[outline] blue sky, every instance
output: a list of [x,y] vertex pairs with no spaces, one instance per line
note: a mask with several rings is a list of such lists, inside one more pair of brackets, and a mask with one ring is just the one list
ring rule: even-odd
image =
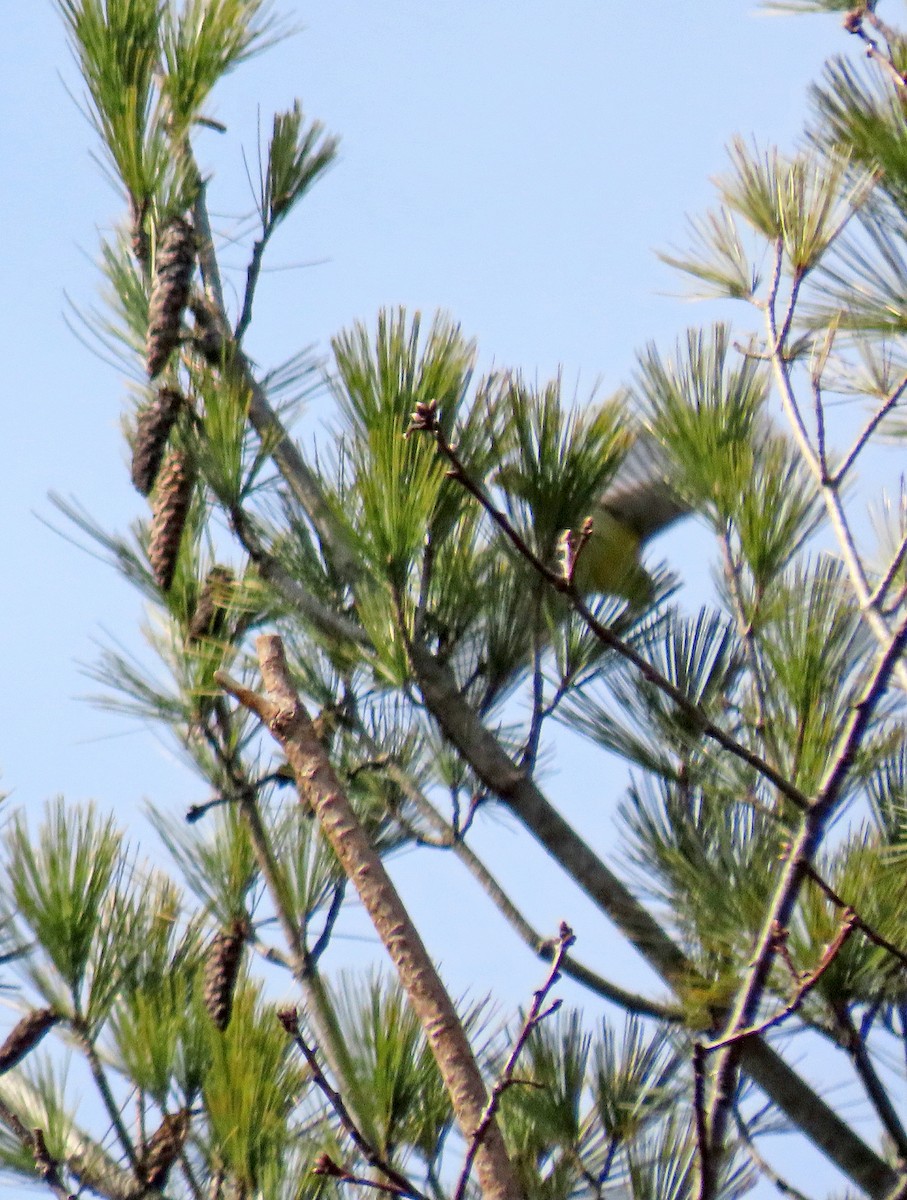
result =
[[[709,177],[724,168],[724,146],[735,133],[792,146],[806,113],[806,90],[828,53],[853,50],[835,19],[758,16],[753,0],[694,0],[617,5],[606,0],[426,2],[315,0],[280,5],[304,30],[230,76],[208,107],[229,133],[202,135],[199,157],[214,174],[210,203],[224,232],[253,207],[241,151],[255,168],[258,129],[295,98],[343,139],[339,163],[277,236],[257,303],[249,350],[267,368],[309,342],[324,350],[331,335],[355,319],[372,320],[380,305],[449,311],[479,343],[483,359],[544,377],[562,367],[568,387],[612,389],[629,376],[637,349],[650,339],[667,346],[681,330],[715,315],[680,299],[684,284],[656,259],[653,249],[684,245],[685,218],[711,203]],[[0,440],[0,561],[3,567],[0,643],[5,718],[0,785],[34,813],[48,797],[94,798],[132,828],[146,796],[179,812],[205,792],[153,733],[77,699],[92,687],[79,671],[107,636],[137,648],[138,600],[112,571],[51,532],[40,518],[60,522],[46,497],[50,489],[75,498],[111,528],[122,529],[144,510],[130,483],[119,423],[127,383],[80,344],[63,320],[69,301],[78,309],[98,302],[97,237],[121,216],[121,203],[93,160],[94,135],[72,100],[81,90],[55,11],[46,1],[8,25],[0,50],[3,265],[4,436]],[[504,965],[495,917],[482,915],[487,937],[462,937],[471,902],[455,891],[456,904],[434,904],[426,917],[429,940],[444,959],[455,987],[502,985],[510,1003],[525,997],[540,975],[531,958]],[[547,864],[508,823],[499,818],[480,831],[479,844],[507,846],[503,874],[543,929],[570,918],[593,957],[607,927],[583,905],[536,884]],[[612,787],[590,760],[565,741],[550,786],[596,847],[608,849],[611,796],[589,805],[589,788]],[[702,575],[703,537],[688,528],[664,549],[682,572]],[[418,900],[422,887],[418,856],[397,866],[405,892]],[[246,251],[238,246],[226,253],[228,286],[241,287]],[[432,887],[445,888],[449,868],[434,859]],[[304,418],[307,436],[327,415],[318,407]],[[629,958],[615,946],[615,972]]]

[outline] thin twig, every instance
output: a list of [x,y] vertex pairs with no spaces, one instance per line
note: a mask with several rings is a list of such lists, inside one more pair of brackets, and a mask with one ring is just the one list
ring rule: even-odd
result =
[[867,939],[899,960],[902,966],[907,966],[907,953],[885,938],[856,911],[852,905],[846,902],[820,874],[811,863],[805,863],[803,867],[804,873],[820,890],[835,907],[853,913],[857,927]]
[[740,565],[735,556],[731,544],[730,527],[726,526],[720,539],[724,558],[725,572],[739,633],[751,676],[756,708],[756,730],[764,747],[768,746],[769,736],[766,691],[761,664],[759,660],[752,622],[746,614],[742,588]]
[[734,1103],[732,1110],[736,1126],[749,1155],[757,1170],[769,1180],[781,1194],[790,1197],[794,1200],[810,1200],[807,1196],[781,1176],[766,1160],[756,1146],[755,1140],[740,1112],[738,1106]]
[[305,1059],[311,1073],[312,1081],[324,1095],[351,1141],[370,1165],[381,1171],[393,1185],[397,1194],[411,1197],[415,1200],[427,1200],[424,1194],[417,1189],[408,1178],[399,1172],[381,1156],[362,1133],[339,1092],[332,1087],[321,1068],[316,1052],[307,1042],[301,1033],[298,1013],[294,1007],[278,1011],[277,1017]]
[[[902,566],[907,555],[907,532],[905,532],[882,578],[869,597],[870,607],[885,610],[886,599],[888,591]],[[901,595],[895,598],[895,608],[900,602],[903,595],[903,587]]]
[[835,1018],[844,1036],[844,1047],[850,1056],[856,1073],[860,1079],[882,1125],[896,1147],[902,1162],[907,1162],[907,1133],[890,1098],[888,1090],[879,1078],[871,1059],[866,1043],[854,1025],[846,1004],[835,1004],[831,1006]]
[[122,1119],[122,1115],[114,1097],[96,1049],[89,1036],[84,1022],[78,1017],[71,1022],[74,1034],[87,1060],[90,1072],[100,1095],[105,1108],[131,1166],[137,1173],[140,1168],[138,1157],[131,1138]]
[[309,965],[317,963],[328,946],[334,928],[341,912],[345,896],[345,880],[335,886],[333,896],[324,920],[322,929],[314,945],[305,954]]
[[340,1183],[345,1183],[373,1189],[394,1196],[408,1196],[412,1194],[408,1189],[400,1187],[392,1182],[385,1182],[354,1174],[344,1167],[333,1160],[329,1154],[323,1152],[317,1156],[312,1167],[312,1175],[331,1178]]
[[235,327],[233,335],[236,344],[240,345],[251,322],[254,297],[260,273],[263,255],[274,226],[266,225],[262,237],[254,242],[253,249],[247,272],[246,282],[241,312]]
[[857,915],[850,910],[845,916],[836,935],[826,948],[819,964],[812,972],[802,975],[793,997],[780,1011],[763,1021],[737,1030],[728,1035],[704,1045],[703,1049],[707,1053],[730,1047],[748,1038],[765,1033],[781,1024],[798,1011],[807,997],[815,988],[836,959],[842,948],[857,929]]
[[453,1200],[463,1200],[474,1160],[500,1105],[501,1098],[506,1090],[515,1084],[514,1073],[518,1059],[529,1038],[538,1025],[556,1012],[562,1001],[556,1000],[547,1006],[543,1007],[551,990],[560,978],[560,968],[564,956],[575,941],[575,936],[567,923],[561,923],[556,950],[547,978],[539,989],[534,992],[533,999],[520,1031],[497,1080],[493,1086],[482,1116],[472,1136],[454,1194]]
[[898,403],[907,389],[907,375],[905,375],[897,386],[870,418],[856,438],[852,446],[842,463],[828,480],[829,487],[840,487],[846,475],[852,467],[857,458],[875,431],[884,419]]

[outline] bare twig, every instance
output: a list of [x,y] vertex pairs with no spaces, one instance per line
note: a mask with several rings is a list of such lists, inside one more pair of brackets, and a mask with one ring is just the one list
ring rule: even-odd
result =
[[135,1147],[122,1119],[122,1115],[114,1097],[100,1058],[83,1021],[76,1017],[71,1023],[72,1030],[87,1061],[89,1069],[109,1118],[131,1167],[138,1173],[140,1166]]
[[856,928],[871,942],[898,959],[902,967],[907,966],[907,953],[885,938],[870,924],[828,884],[811,863],[805,863],[803,867],[804,873],[820,890],[836,908],[853,913]]
[[[826,948],[818,965],[811,973],[802,974],[793,997],[779,1012],[761,1022],[736,1030],[732,1033],[705,1045],[701,1048],[707,1053],[730,1047],[748,1038],[765,1033],[781,1024],[799,1010],[806,998],[817,985],[835,960],[841,949],[857,928],[856,913],[847,911],[836,935]],[[780,935],[776,931],[775,948],[777,944]]]
[[474,1160],[499,1107],[504,1092],[515,1083],[514,1073],[518,1059],[532,1033],[539,1024],[557,1011],[561,1002],[556,1000],[544,1008],[549,992],[560,978],[560,967],[565,954],[575,941],[574,933],[567,924],[562,922],[557,940],[555,953],[547,978],[540,988],[534,992],[533,999],[510,1053],[493,1087],[484,1111],[470,1141],[466,1156],[454,1194],[454,1200],[463,1200]]
[[[305,1059],[311,1074],[312,1081],[324,1095],[351,1141],[370,1165],[383,1173],[390,1183],[395,1194],[411,1197],[415,1200],[428,1200],[425,1196],[402,1174],[383,1158],[362,1133],[339,1092],[331,1086],[322,1069],[315,1049],[309,1045],[301,1033],[298,1014],[294,1008],[278,1011],[277,1017]],[[360,1182],[349,1175],[326,1155],[321,1155],[318,1161],[324,1160],[325,1168],[329,1163],[337,1170],[315,1170],[316,1174],[330,1174],[347,1182]],[[371,1181],[371,1186],[378,1186],[375,1181]]]
[[233,336],[237,345],[241,344],[244,336],[251,322],[254,297],[260,273],[262,260],[267,244],[274,227],[270,225],[265,227],[262,237],[254,242],[253,249],[248,268],[242,308],[234,330]]
[[907,87],[907,80],[897,69],[889,54],[881,49],[877,40],[867,33],[862,22],[869,20],[887,41],[889,32],[894,33],[869,9],[859,12],[849,13],[845,22],[845,27],[849,33],[859,37],[866,45],[866,56],[878,62],[895,86],[900,89]]
[[861,452],[875,431],[885,418],[897,405],[907,389],[907,375],[905,375],[895,388],[865,424],[841,464],[829,478],[827,483],[832,487],[839,488]]
[[[869,597],[869,603],[874,608],[878,608],[884,612],[886,611],[887,594],[904,562],[907,555],[907,532],[902,537],[883,576]],[[900,603],[903,593],[903,588],[900,596],[895,598],[895,607]]]
[[758,1149],[754,1138],[742,1116],[736,1103],[732,1110],[736,1126],[749,1155],[757,1170],[769,1180],[781,1194],[789,1197],[793,1200],[810,1200],[805,1194],[791,1184],[770,1165]]
[[[355,1174],[336,1162],[326,1153],[321,1153],[316,1158],[312,1167],[312,1175],[332,1178],[339,1182],[377,1190],[395,1196],[402,1196],[423,1195],[420,1193],[413,1193],[410,1189],[401,1187],[392,1182],[387,1182],[373,1179]],[[429,1200],[424,1195],[422,1200]]]
[[345,882],[334,886],[334,893],[327,911],[322,929],[314,945],[306,952],[307,962],[311,964],[317,963],[328,946],[333,929],[340,914],[345,896]]

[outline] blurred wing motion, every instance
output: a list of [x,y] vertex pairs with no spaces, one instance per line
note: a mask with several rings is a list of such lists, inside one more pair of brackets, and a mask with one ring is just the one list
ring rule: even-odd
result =
[[616,476],[601,498],[600,507],[617,521],[633,530],[641,543],[655,536],[679,518],[688,514],[690,509],[669,481],[669,468],[662,449],[649,434],[641,433],[630,448]]
[[643,607],[653,599],[654,582],[640,560],[644,543],[691,510],[669,482],[667,465],[660,447],[648,434],[639,435],[592,514],[593,529],[577,560],[573,579],[581,592],[609,594],[623,598],[635,607]]

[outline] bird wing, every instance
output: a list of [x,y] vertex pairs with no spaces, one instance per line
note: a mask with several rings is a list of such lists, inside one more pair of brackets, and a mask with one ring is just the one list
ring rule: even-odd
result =
[[601,506],[617,520],[632,528],[642,541],[651,538],[675,521],[690,512],[690,508],[670,482],[669,467],[664,451],[654,437],[643,431],[636,438],[619,469],[615,478],[606,489],[600,500]]

